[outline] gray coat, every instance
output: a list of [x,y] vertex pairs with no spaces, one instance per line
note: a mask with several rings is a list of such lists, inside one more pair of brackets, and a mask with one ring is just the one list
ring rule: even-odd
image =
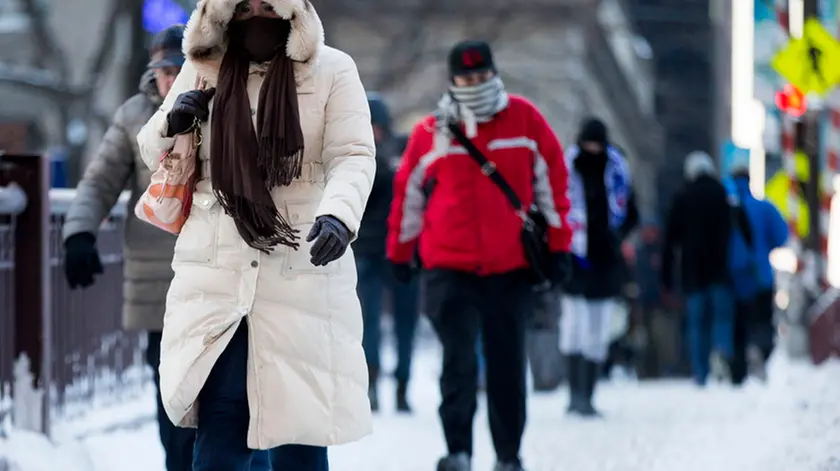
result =
[[141,82],[139,93],[131,97],[119,108],[96,153],[77,188],[77,195],[67,214],[63,229],[63,238],[82,232],[96,233],[102,221],[109,213],[123,189],[130,189],[131,195],[127,210],[124,238],[124,296],[123,319],[125,329],[162,331],[166,294],[173,275],[171,264],[176,237],[139,220],[134,215],[133,209],[138,199],[148,186],[152,173],[141,159],[136,139],[137,134],[158,108],[161,100],[152,75],[147,73]]

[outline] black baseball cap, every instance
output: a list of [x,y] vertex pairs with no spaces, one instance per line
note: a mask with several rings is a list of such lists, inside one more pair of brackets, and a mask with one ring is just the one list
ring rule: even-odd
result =
[[177,24],[169,27],[158,33],[153,39],[150,48],[150,60],[148,67],[153,69],[157,68],[172,67],[182,67],[185,60],[182,48],[184,29],[184,25]]
[[449,72],[451,77],[478,72],[491,71],[496,72],[496,70],[491,49],[488,43],[484,41],[474,40],[461,41],[453,47],[449,55]]

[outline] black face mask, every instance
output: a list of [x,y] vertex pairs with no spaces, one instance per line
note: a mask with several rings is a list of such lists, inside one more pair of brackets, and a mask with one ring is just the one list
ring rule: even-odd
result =
[[230,22],[228,30],[230,44],[240,47],[247,56],[251,62],[266,62],[272,60],[277,53],[285,53],[285,47],[291,28],[290,21],[278,18],[254,17],[246,20]]

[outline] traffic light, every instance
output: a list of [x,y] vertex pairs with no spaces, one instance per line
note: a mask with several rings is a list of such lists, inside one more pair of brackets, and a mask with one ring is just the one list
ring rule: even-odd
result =
[[804,115],[807,110],[807,101],[805,95],[794,86],[790,84],[786,84],[782,90],[776,93],[775,100],[776,106],[783,112],[795,117],[800,117]]

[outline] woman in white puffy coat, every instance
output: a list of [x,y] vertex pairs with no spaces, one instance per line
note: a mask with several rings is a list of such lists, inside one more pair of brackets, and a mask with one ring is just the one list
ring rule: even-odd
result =
[[[255,449],[274,449],[275,469],[326,470],[326,446],[357,440],[371,432],[370,405],[367,398],[367,371],[362,345],[362,319],[356,291],[356,272],[349,246],[358,230],[375,171],[374,144],[366,95],[351,57],[324,45],[322,25],[309,0],[200,0],[187,26],[183,45],[187,60],[164,104],[139,133],[138,142],[144,161],[152,168],[173,145],[173,136],[188,131],[197,119],[204,135],[199,153],[202,178],[195,191],[191,213],[176,243],[173,263],[174,277],[167,299],[160,371],[163,402],[170,419],[181,426],[197,427],[194,471],[247,471]],[[198,75],[207,81],[207,90],[193,90]]]

